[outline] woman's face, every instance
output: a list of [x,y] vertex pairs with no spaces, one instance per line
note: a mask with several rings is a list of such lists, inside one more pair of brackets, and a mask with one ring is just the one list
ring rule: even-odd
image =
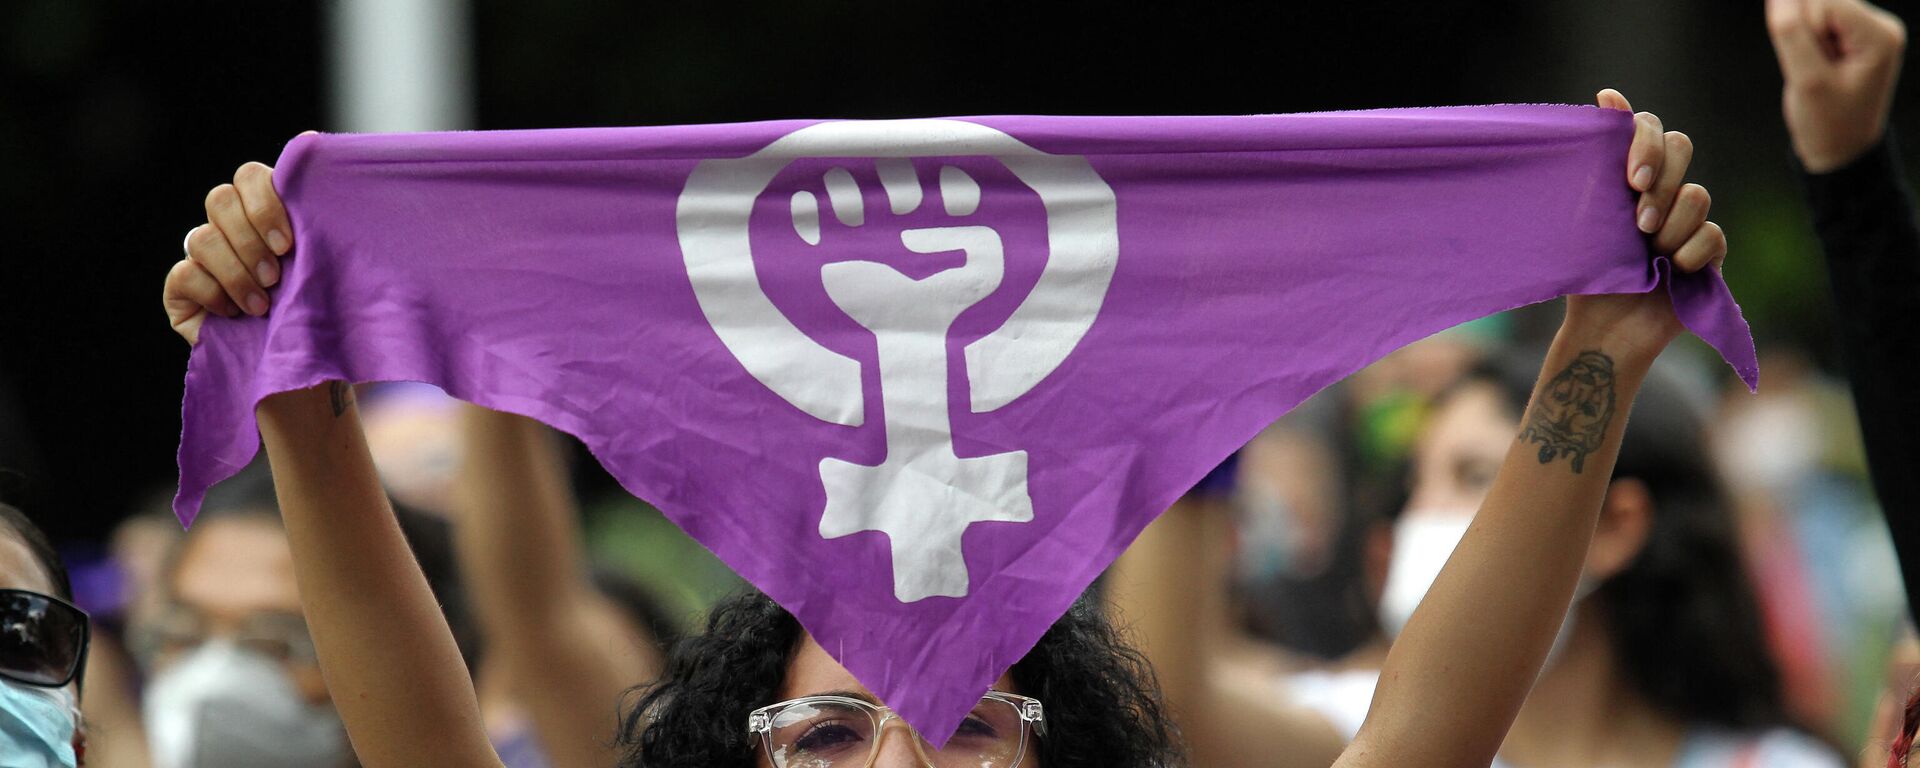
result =
[[[272,521],[251,515],[208,519],[198,523],[193,534],[184,542],[167,586],[167,604],[146,622],[164,639],[150,663],[158,674],[211,638],[249,638],[251,643],[270,648],[280,644],[262,641],[284,634],[298,642],[307,633],[294,572],[293,557],[283,529]],[[284,668],[307,704],[321,704],[329,698],[318,664],[304,659],[288,659]]]
[[[880,704],[877,697],[825,651],[811,636],[805,636],[799,648],[789,663],[785,680],[777,695],[779,701],[817,695],[836,695]],[[919,768],[925,765],[916,752],[911,730],[896,726],[896,721],[888,724],[880,744],[880,750],[871,764],[871,768]],[[993,686],[994,690],[1018,694],[1010,674],[1004,674]],[[1030,768],[1040,765],[1034,746],[1030,741],[1021,768]],[[769,765],[767,756],[762,754],[761,765]]]
[[[23,539],[6,526],[0,524],[0,588],[23,590],[56,597],[56,590],[52,575],[44,568]],[[78,701],[77,681],[64,687],[71,701]],[[74,740],[76,749],[80,748],[85,739],[83,733],[76,733]]]
[[0,588],[25,590],[51,596],[56,592],[51,575],[42,566],[24,540],[4,527],[0,528],[0,562]]
[[1497,390],[1492,385],[1469,384],[1438,401],[1415,448],[1408,506],[1393,526],[1392,544],[1376,608],[1382,629],[1390,636],[1396,635],[1406,624],[1466,532],[1480,504],[1484,501],[1514,438],[1513,418]]
[[1441,515],[1471,515],[1484,500],[1513,441],[1517,418],[1493,384],[1468,384],[1439,402],[1415,448],[1411,493],[1406,514],[1416,516]]

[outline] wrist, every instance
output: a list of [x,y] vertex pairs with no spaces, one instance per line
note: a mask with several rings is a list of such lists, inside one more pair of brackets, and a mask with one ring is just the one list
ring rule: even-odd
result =
[[271,394],[260,401],[256,409],[256,418],[263,430],[270,429],[298,430],[315,426],[324,426],[336,420],[355,406],[353,387],[341,381],[330,381],[305,388]]
[[1599,351],[1612,359],[1621,377],[1637,380],[1647,372],[1664,349],[1678,334],[1677,330],[1669,332],[1666,328],[1652,334],[1624,323],[1580,322],[1571,310],[1555,337],[1549,352],[1549,358],[1565,357],[1570,358],[1584,351]]
[[1886,130],[1883,121],[1877,129],[1866,135],[1847,137],[1840,140],[1823,142],[1818,145],[1794,141],[1795,154],[1805,172],[1812,175],[1830,174],[1849,167],[1868,155],[1885,140]]

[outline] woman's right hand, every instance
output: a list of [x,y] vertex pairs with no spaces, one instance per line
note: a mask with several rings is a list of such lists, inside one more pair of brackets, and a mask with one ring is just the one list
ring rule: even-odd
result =
[[241,312],[256,316],[265,315],[269,306],[268,292],[281,278],[280,258],[288,253],[293,244],[291,223],[272,183],[272,168],[254,161],[237,169],[232,183],[215,187],[205,198],[207,222],[191,230],[185,239],[185,257],[172,267],[164,283],[163,302],[171,327],[191,344],[197,344],[200,327],[208,311],[232,318]]

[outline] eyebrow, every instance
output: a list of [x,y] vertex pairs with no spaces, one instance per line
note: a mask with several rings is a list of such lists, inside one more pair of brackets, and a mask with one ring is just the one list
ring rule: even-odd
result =
[[858,691],[842,689],[824,692],[820,693],[808,694],[810,696],[833,696],[856,699],[870,703],[878,706],[884,706],[875,696],[869,693]]

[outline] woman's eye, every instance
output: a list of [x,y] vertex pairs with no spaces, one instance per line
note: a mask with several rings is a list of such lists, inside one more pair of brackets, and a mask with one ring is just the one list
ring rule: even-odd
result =
[[1456,465],[1456,480],[1463,489],[1481,493],[1490,488],[1499,471],[1499,463],[1478,459],[1462,459]]
[[188,650],[198,646],[206,641],[206,636],[196,631],[181,629],[172,629],[157,633],[157,640],[162,649],[166,651],[179,651]]
[[996,728],[980,717],[970,716],[961,723],[956,735],[974,736],[991,738],[999,736]]
[[801,752],[823,752],[843,749],[858,743],[862,740],[858,731],[844,724],[838,723],[824,723],[813,727],[794,742],[794,747]]

